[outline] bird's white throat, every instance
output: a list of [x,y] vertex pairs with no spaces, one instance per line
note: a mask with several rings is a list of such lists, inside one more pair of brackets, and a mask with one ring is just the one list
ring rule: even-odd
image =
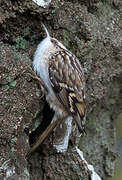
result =
[[50,47],[52,46],[52,42],[51,42],[49,37],[46,37],[46,38],[42,40],[38,46],[34,56],[34,60],[33,64],[35,67],[39,60],[39,63],[41,61],[48,55]]
[[47,63],[46,58],[47,60],[50,54],[50,50],[53,45],[52,42],[51,42],[49,37],[47,37],[43,40],[42,40],[38,46],[34,56],[33,66],[34,70],[37,74],[37,75],[41,77],[43,81],[47,86],[48,88],[49,84],[49,80],[48,69],[48,61]]

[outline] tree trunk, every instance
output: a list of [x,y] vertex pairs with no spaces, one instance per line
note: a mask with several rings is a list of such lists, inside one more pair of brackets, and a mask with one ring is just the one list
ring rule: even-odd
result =
[[[122,109],[121,93],[122,91],[122,82],[121,37],[122,33],[120,19],[120,12],[121,0],[90,0],[62,1],[58,0],[46,1],[40,0],[38,5],[32,0],[25,1],[19,0],[0,0],[0,158],[0,180],[15,180],[19,179],[26,180],[45,180],[49,179],[54,180],[64,180],[68,179],[76,180],[80,179],[87,180],[91,179],[96,180],[104,179],[113,175],[116,156],[116,133],[114,124],[116,118]],[[45,101],[45,97],[43,95],[38,81],[34,80],[31,76],[32,72],[31,67],[34,52],[39,42],[43,39],[45,35],[41,25],[41,21],[46,25],[51,35],[59,40],[72,52],[78,57],[84,69],[86,82],[87,119],[86,128],[87,135],[80,138],[80,142],[78,147],[75,146],[76,135],[72,134],[68,149],[66,153],[57,153],[53,147],[51,142],[53,138],[52,133],[39,148],[29,157],[26,156],[29,149],[37,140],[39,136],[50,123],[53,116],[53,112]]]

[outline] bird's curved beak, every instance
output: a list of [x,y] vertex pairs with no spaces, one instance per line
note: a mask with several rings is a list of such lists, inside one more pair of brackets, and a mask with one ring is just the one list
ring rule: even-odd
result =
[[49,37],[50,39],[50,35],[46,27],[43,23],[41,23],[46,33],[47,37]]

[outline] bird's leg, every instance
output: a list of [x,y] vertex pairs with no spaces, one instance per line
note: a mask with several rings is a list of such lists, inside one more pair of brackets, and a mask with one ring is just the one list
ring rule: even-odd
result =
[[30,67],[31,72],[30,76],[34,79],[38,81],[39,81],[39,82],[44,89],[46,94],[48,92],[47,88],[44,83],[42,79],[36,75],[36,74]]
[[40,144],[44,143],[43,142],[50,134],[57,125],[61,123],[62,119],[57,119],[56,121],[50,124],[47,128],[42,134],[39,138],[38,140],[32,148],[31,147],[27,155],[29,155],[35,151],[40,145]]
[[43,87],[43,82],[40,77],[39,78],[36,74],[34,75],[30,75],[33,79],[38,80]]

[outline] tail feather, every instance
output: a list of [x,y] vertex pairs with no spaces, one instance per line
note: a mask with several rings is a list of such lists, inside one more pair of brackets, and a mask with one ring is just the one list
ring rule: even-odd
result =
[[85,128],[85,117],[83,117],[81,118],[78,113],[77,116],[74,117],[74,119],[78,127],[78,136],[80,136],[83,135],[81,136],[86,135]]

